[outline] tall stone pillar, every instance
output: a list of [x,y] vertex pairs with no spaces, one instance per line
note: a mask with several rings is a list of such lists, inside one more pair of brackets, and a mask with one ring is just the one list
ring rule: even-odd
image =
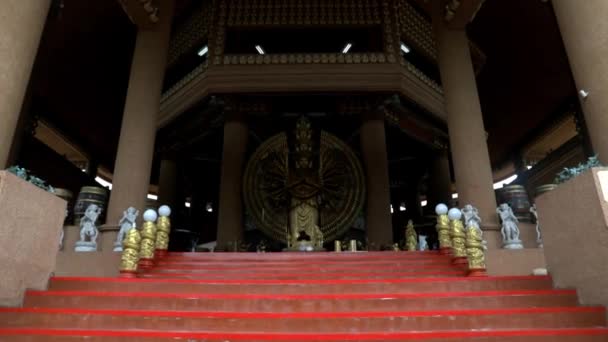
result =
[[176,161],[169,159],[163,159],[160,164],[159,187],[159,194],[158,203],[161,205],[168,205],[176,211],[173,212],[177,213],[177,165]]
[[390,190],[384,119],[382,111],[364,116],[360,131],[360,138],[362,154],[366,172],[367,199],[366,216],[366,226],[368,242],[371,247],[376,249],[393,243],[393,235],[392,222],[390,210]]
[[427,186],[427,208],[427,212],[434,214],[434,209],[437,204],[442,203],[447,204],[451,198],[452,189],[451,188],[451,175],[448,154],[448,150],[443,148],[439,153],[431,162]]
[[580,99],[585,118],[592,147],[602,163],[608,165],[608,105],[608,98],[606,94],[608,90],[608,61],[606,57],[608,53],[608,23],[605,19],[608,15],[608,2],[604,0],[588,0],[584,1],[570,0],[553,0],[552,2],[576,84],[578,89],[588,92],[588,96]]
[[5,168],[10,151],[25,94],[50,5],[51,0],[2,0],[0,4],[0,170]]
[[149,186],[155,140],[157,119],[164,75],[174,7],[174,0],[159,0],[159,20],[153,28],[148,30],[139,30],[133,57],[127,94],[113,176],[113,187],[108,207],[107,223],[116,225],[126,207],[133,206],[140,210],[144,209]]
[[220,250],[232,250],[235,242],[243,239],[244,226],[243,219],[242,182],[248,137],[248,126],[242,114],[238,113],[228,113],[224,127],[224,135],[220,186],[219,197],[217,241],[217,245]]
[[497,228],[498,220],[496,213],[496,200],[494,195],[492,173],[481,109],[469,47],[469,42],[464,28],[449,28],[444,25],[443,20],[436,20],[435,25],[438,41],[439,65],[445,100],[450,144],[455,175],[456,185],[460,205],[471,204],[478,208],[484,229]]

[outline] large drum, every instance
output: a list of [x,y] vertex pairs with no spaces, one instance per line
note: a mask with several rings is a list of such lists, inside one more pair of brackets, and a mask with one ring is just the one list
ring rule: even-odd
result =
[[542,194],[550,191],[555,189],[558,186],[555,184],[546,184],[536,187],[535,192],[535,198]]
[[69,190],[61,188],[55,188],[55,195],[63,199],[67,202],[67,210],[66,217],[64,223],[65,225],[69,225],[72,224],[73,220],[73,209],[74,201],[73,203],[74,198],[73,193]]
[[531,214],[529,210],[531,206],[528,196],[527,192],[524,186],[520,185],[509,185],[502,188],[501,197],[502,201],[498,204],[503,203],[508,203],[512,209],[515,215],[520,222],[532,222]]
[[90,186],[82,187],[75,205],[74,210],[74,221],[75,225],[79,225],[80,221],[86,210],[90,205],[94,204],[101,208],[102,208],[102,212],[98,219],[97,224],[99,225],[105,223],[106,210],[108,198],[108,192],[105,188],[99,187]]

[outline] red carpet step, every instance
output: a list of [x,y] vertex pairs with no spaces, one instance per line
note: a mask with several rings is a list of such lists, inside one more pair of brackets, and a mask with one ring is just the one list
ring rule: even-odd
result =
[[251,254],[229,253],[172,253],[136,279],[104,278],[52,278],[48,291],[28,291],[22,308],[0,308],[0,341],[170,341],[174,340],[199,341],[452,341],[608,341],[605,308],[578,306],[575,290],[553,289],[550,277],[495,277],[467,278],[463,269],[452,265],[449,258],[432,252],[380,252],[375,253],[283,253]]

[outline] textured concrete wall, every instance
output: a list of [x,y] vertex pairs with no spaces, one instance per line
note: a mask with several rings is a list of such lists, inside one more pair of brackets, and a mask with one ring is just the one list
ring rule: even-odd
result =
[[[555,190],[541,195],[536,200],[543,235],[547,265],[557,287],[573,287],[578,289],[580,299],[583,304],[599,304],[608,305],[608,269],[606,265],[608,258],[608,203],[603,191],[608,192],[608,169],[602,168],[596,168],[560,185]],[[604,181],[604,190],[600,184],[600,176]]]
[[54,273],[55,276],[95,277],[115,277],[119,275],[119,269],[121,253],[109,251],[99,252],[74,252],[73,249],[67,250],[58,253],[56,261],[56,265]]
[[492,276],[531,275],[536,268],[547,268],[543,249],[533,248],[527,248],[525,249],[517,250],[495,249],[491,249],[486,252],[486,263],[488,274]]
[[63,225],[66,207],[65,201],[28,183],[5,171],[0,171],[0,306],[20,305],[25,288],[44,289],[48,282],[49,277],[55,266],[55,261],[58,250],[60,231]]

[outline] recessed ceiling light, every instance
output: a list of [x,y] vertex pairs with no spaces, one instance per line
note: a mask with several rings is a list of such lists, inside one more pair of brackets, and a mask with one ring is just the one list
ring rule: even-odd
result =
[[407,53],[411,53],[409,52],[411,51],[409,47],[403,43],[401,43],[400,47],[401,51],[402,51],[407,54]]
[[256,45],[255,47],[259,54],[264,55],[265,53],[265,52],[260,45]]
[[198,51],[198,55],[201,57],[205,56],[208,52],[208,50],[209,50],[207,45],[203,47]]
[[347,43],[347,44],[344,48],[342,52],[343,53],[345,54],[348,53],[348,52],[352,46],[352,44],[351,43]]

